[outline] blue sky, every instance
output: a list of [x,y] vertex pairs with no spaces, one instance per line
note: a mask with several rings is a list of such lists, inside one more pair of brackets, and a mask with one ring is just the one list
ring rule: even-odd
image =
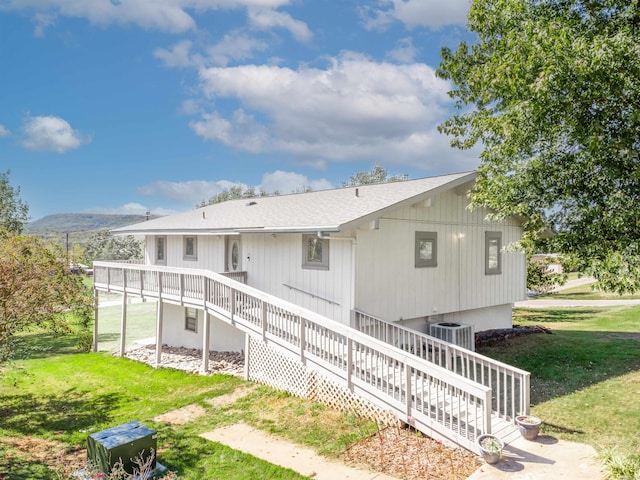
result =
[[448,138],[438,133],[435,127],[450,115],[453,105],[447,94],[452,85],[434,76],[441,47],[471,39],[465,29],[467,0],[61,0],[0,0],[0,171],[10,170],[10,184],[19,188],[33,220],[55,213],[169,213],[185,210],[238,182],[269,192],[287,193],[305,188],[321,189],[338,186],[352,174],[380,164],[392,174],[407,174],[412,178],[474,169],[478,163],[478,151],[451,150]]

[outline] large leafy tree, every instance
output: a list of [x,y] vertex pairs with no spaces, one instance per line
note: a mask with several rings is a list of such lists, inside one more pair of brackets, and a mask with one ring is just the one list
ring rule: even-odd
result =
[[569,255],[579,268],[595,275],[601,287],[621,292],[640,290],[640,6],[636,0],[473,0],[467,28],[478,36],[474,44],[461,43],[455,51],[444,48],[438,74],[454,83],[451,93],[459,109],[440,129],[453,136],[452,145],[467,149],[479,143],[483,149],[477,185],[473,193],[473,204],[488,206],[500,215],[521,215],[529,219],[526,224],[528,236],[535,238],[545,223],[557,231],[550,248]]
[[14,187],[10,184],[9,179],[10,170],[0,174],[0,229],[7,231],[20,233],[28,220],[28,206],[19,198],[20,191],[19,187]]
[[394,182],[407,180],[408,176],[405,174],[399,174],[389,175],[387,169],[378,164],[374,164],[370,171],[365,171],[357,172],[351,175],[348,181],[342,181],[342,187],[349,187],[389,182]]
[[43,326],[55,331],[65,331],[69,329],[67,316],[72,313],[79,316],[86,322],[90,318],[92,310],[92,298],[90,290],[84,285],[80,276],[72,275],[69,270],[68,259],[61,247],[46,246],[35,237],[21,235],[22,228],[27,221],[28,207],[19,197],[19,188],[13,188],[9,182],[9,172],[0,175],[0,364],[8,358],[12,349],[12,341],[17,333],[36,326]]
[[84,250],[84,255],[87,260],[91,262],[95,260],[138,260],[143,258],[142,249],[142,243],[133,236],[115,236],[108,230],[100,230],[93,234],[88,240]]
[[8,358],[12,350],[12,341],[17,333],[33,327],[43,327],[56,332],[65,332],[69,330],[68,316],[72,314],[77,315],[84,319],[90,318],[93,304],[90,290],[84,285],[81,276],[71,274],[63,250],[59,248],[45,246],[36,237],[20,235],[14,232],[3,231],[0,243],[0,364]]
[[[246,188],[239,184],[224,189],[219,193],[202,202],[196,206],[198,208],[231,200],[242,199],[248,199],[260,196],[269,196],[266,192],[262,191],[256,192],[255,186]],[[278,195],[278,192],[274,192],[273,195]]]

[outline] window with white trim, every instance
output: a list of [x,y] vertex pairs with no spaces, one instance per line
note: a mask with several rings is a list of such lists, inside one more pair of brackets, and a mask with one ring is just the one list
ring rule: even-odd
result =
[[193,260],[193,261],[197,260],[197,236],[183,236],[183,259],[186,260]]
[[156,236],[155,239],[155,263],[165,265],[166,263],[166,243],[167,241],[166,236]]
[[302,262],[302,268],[311,269],[329,270],[329,240],[318,237],[317,235],[306,234],[302,236],[302,251],[303,255]]
[[437,232],[427,232],[415,231],[415,268],[433,267],[437,267]]
[[485,234],[485,275],[501,274],[502,270],[502,232],[486,231]]
[[185,307],[185,330],[197,333],[197,323],[198,325],[197,316],[197,311],[195,308]]

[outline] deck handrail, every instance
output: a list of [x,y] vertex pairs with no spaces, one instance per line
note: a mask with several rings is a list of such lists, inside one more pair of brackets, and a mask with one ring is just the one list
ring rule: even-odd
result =
[[530,407],[530,373],[526,371],[410,328],[375,317],[358,310],[353,310],[354,328],[382,341],[406,350],[422,358],[488,387],[492,389],[492,413],[499,417],[512,421],[517,415],[528,415]]
[[491,390],[487,387],[359,331],[279,298],[211,271],[147,265],[117,264],[106,262],[94,262],[94,288],[111,292],[132,294],[177,304],[204,309],[216,317],[257,338],[264,340],[284,354],[292,356],[341,385],[424,432],[434,432],[472,451],[479,451],[475,441],[480,434],[491,433]]

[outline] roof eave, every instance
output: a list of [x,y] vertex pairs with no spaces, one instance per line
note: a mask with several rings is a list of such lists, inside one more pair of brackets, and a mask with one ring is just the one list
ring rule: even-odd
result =
[[433,196],[449,190],[458,188],[477,179],[477,172],[474,171],[464,176],[442,185],[438,186],[414,196],[413,196],[372,213],[352,220],[340,225],[340,230],[348,230],[356,228],[360,225],[377,220],[390,212],[417,204]]

